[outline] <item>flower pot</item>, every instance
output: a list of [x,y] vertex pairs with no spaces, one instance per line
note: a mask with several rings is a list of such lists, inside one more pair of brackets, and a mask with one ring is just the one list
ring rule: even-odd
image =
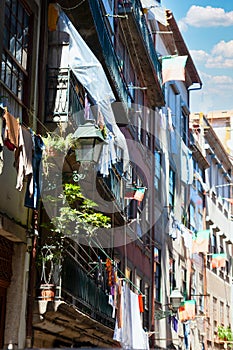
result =
[[43,284],[40,286],[41,292],[41,299],[45,301],[53,301],[55,296],[55,286],[52,284]]

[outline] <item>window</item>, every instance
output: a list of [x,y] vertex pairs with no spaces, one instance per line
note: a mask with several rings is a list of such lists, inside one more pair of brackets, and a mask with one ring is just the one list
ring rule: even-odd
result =
[[160,200],[161,200],[161,153],[157,151],[154,152],[155,162],[155,166],[154,181],[154,185],[156,193],[157,198]]
[[213,297],[213,316],[214,320],[216,320],[217,322],[218,318],[218,314],[217,309],[218,311],[217,302],[217,298]]
[[28,72],[30,52],[29,39],[32,32],[30,17],[30,14],[19,0],[9,0],[5,2],[5,19],[4,34],[2,58],[1,71],[1,79],[5,85],[9,88],[18,99],[25,103],[26,103],[25,98],[26,93],[25,88],[28,82]]
[[138,115],[138,119],[137,123],[138,129],[138,141],[142,142],[142,122],[141,115]]
[[188,293],[187,288],[187,270],[184,268],[182,268],[183,277],[182,282],[182,286],[183,294],[185,298],[186,300],[187,298]]
[[171,115],[172,123],[173,127],[176,127],[176,120],[177,102],[177,90],[175,86],[173,85],[169,85],[168,90],[168,105],[171,111]]
[[155,277],[155,299],[156,301],[160,302],[160,298],[161,280],[161,251],[157,248],[155,246],[154,251],[154,261],[155,267],[154,265]]
[[213,253],[217,253],[217,241],[216,234],[212,234],[211,237],[211,252]]
[[148,310],[149,308],[149,284],[147,283],[145,283],[144,294],[145,295],[144,304],[145,310]]
[[186,145],[188,145],[188,117],[184,112],[185,111],[182,111],[181,122],[181,135],[183,140]]
[[175,272],[175,261],[171,256],[169,259],[169,274],[170,290],[170,294],[172,290],[176,287]]
[[131,282],[132,280],[132,270],[128,267],[125,268],[125,273],[126,279],[130,280]]
[[175,173],[170,167],[169,174],[169,204],[172,208],[174,207],[175,193]]
[[221,300],[220,302],[220,321],[223,325],[224,323],[224,304]]
[[190,221],[190,229],[193,231],[195,231],[196,227],[195,210],[195,207],[193,203],[190,203],[189,211]]

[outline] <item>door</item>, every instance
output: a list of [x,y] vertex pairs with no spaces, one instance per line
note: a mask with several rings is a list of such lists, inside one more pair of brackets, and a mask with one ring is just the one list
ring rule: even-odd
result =
[[6,293],[7,289],[0,286],[0,349],[3,348],[4,342],[4,334],[5,320],[5,316],[6,298]]

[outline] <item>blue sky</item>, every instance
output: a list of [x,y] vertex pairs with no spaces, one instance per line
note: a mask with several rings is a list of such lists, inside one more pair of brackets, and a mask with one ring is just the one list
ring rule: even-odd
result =
[[201,0],[197,1],[193,0],[161,0],[161,5],[171,10],[179,26],[181,32],[203,83],[203,88],[199,91],[192,91],[190,101],[191,112],[197,112],[201,111],[205,113],[209,111],[220,110],[233,110],[233,0]]

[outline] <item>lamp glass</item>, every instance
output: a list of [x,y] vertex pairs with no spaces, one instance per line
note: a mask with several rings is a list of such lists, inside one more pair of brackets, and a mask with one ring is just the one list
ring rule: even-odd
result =
[[87,121],[84,125],[80,125],[73,135],[73,137],[75,140],[75,147],[76,161],[83,162],[93,162],[97,163],[99,159],[103,144],[106,143],[99,128],[93,122]]
[[179,288],[175,288],[171,293],[170,298],[170,302],[172,306],[172,308],[177,311],[180,306],[183,299],[183,295],[181,293],[178,289]]
[[76,161],[85,162],[93,162],[97,163],[99,159],[102,148],[102,145],[100,141],[94,138],[89,138],[85,139],[79,139],[77,143],[76,150],[75,148]]

